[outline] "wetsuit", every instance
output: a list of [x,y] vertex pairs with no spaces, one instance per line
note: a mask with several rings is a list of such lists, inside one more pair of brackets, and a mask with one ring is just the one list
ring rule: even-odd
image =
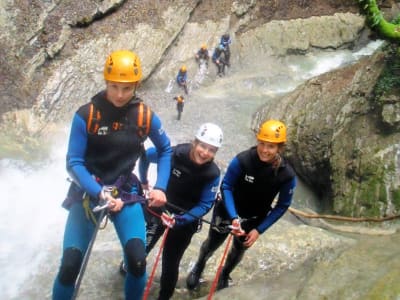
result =
[[[214,202],[220,179],[220,171],[216,164],[212,161],[201,165],[195,164],[190,158],[190,151],[193,144],[185,143],[173,147],[170,179],[168,184],[166,193],[168,202],[188,212],[188,214],[167,206],[168,211],[177,215],[175,225],[169,232],[163,249],[161,278],[160,287],[159,300],[170,299],[173,294],[179,274],[179,265],[184,252],[189,245],[193,235],[198,229],[199,223],[198,219],[205,215],[211,208]],[[147,229],[147,254],[152,249],[164,231],[164,227],[159,218],[154,217],[149,214]],[[139,169],[140,178],[145,184],[147,181],[147,171],[149,163],[155,160],[156,154],[153,149],[149,149],[144,158],[140,160]]]
[[[293,194],[296,184],[295,174],[292,168],[283,157],[278,168],[274,168],[272,164],[263,162],[259,159],[257,152],[256,147],[252,147],[236,156],[231,162],[223,179],[221,187],[221,192],[223,200],[218,202],[214,208],[213,213],[213,222],[218,226],[230,225],[233,219],[240,217],[242,221],[241,225],[243,230],[247,233],[255,228],[261,235],[279,219],[286,211],[291,203]],[[199,258],[193,271],[196,275],[193,285],[197,284],[197,281],[205,266],[206,261],[225,240],[229,233],[227,232],[218,232],[210,228],[208,236],[201,246]],[[232,246],[228,255],[221,275],[220,280],[226,284],[230,273],[241,260],[247,248],[243,245],[244,237],[235,237]],[[273,201],[279,193],[277,204],[271,207]]]
[[200,62],[200,60],[204,60],[207,66],[208,64],[208,63],[210,56],[209,58],[209,53],[207,49],[202,49],[202,48],[198,50],[196,57],[196,60],[199,64]]
[[220,45],[222,45],[225,53],[225,57],[226,63],[229,67],[230,65],[230,45],[232,41],[230,37],[227,35],[223,35],[220,40]]
[[[136,177],[132,174],[136,161],[143,151],[143,143],[148,135],[142,135],[137,125],[139,99],[134,98],[124,107],[117,108],[105,98],[105,92],[101,92],[92,98],[91,102],[80,107],[73,117],[67,155],[67,169],[73,180],[66,199],[63,204],[69,211],[67,222],[65,227],[61,265],[53,286],[53,299],[71,299],[74,292],[74,285],[86,250],[94,232],[95,225],[92,219],[86,215],[99,201],[98,196],[102,189],[102,185],[118,185],[119,192],[124,195],[134,195],[140,192],[140,185]],[[120,212],[110,214],[110,218],[114,225],[124,251],[124,258],[128,266],[128,274],[125,281],[125,298],[134,300],[142,298],[146,279],[145,243],[145,221],[141,203],[135,203],[125,204]],[[171,149],[169,139],[162,128],[160,120],[155,113],[151,113],[150,129],[148,136],[157,148],[159,170],[155,187],[165,191],[169,177]],[[100,116],[88,118],[91,107],[95,107]],[[85,211],[84,204],[86,200],[91,209]]]
[[215,48],[215,49],[212,56],[212,61],[216,64],[217,68],[217,75],[221,76],[225,74],[225,66],[227,63],[226,58],[226,54],[222,48],[222,47],[219,46]]

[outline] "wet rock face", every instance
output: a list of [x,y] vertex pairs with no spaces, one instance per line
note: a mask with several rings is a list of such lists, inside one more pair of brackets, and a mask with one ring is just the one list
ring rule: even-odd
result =
[[[332,209],[339,214],[354,216],[383,216],[397,214],[400,208],[399,193],[399,176],[398,155],[400,147],[398,143],[400,136],[399,130],[387,128],[387,102],[380,108],[373,99],[373,88],[384,66],[385,61],[383,53],[378,53],[370,57],[366,58],[353,65],[327,73],[312,79],[300,86],[293,92],[279,100],[277,105],[264,107],[261,115],[266,118],[270,115],[279,116],[288,123],[290,137],[287,154],[298,173],[310,186],[314,187],[324,201],[326,209]],[[391,106],[400,101],[399,97],[390,97]]]
[[[171,2],[165,1],[100,0],[40,1],[36,0],[30,1],[17,0],[15,1],[3,1],[0,5],[0,21],[2,28],[0,43],[0,60],[2,67],[0,71],[2,104],[0,108],[0,116],[11,110],[29,108],[37,101],[37,97],[51,74],[51,70],[58,61],[63,61],[74,55],[74,52],[88,42],[106,37],[114,39],[125,32],[135,31],[139,24],[146,24],[155,29],[159,29],[171,26],[171,22],[182,25],[177,27],[175,32],[169,31],[168,43],[164,46],[167,48],[186,21],[197,22],[201,23],[209,20],[217,22],[228,16],[232,16],[230,25],[232,29],[239,18],[246,18],[246,22],[241,23],[239,28],[234,30],[243,32],[274,19],[286,19],[303,18],[315,15],[327,15],[343,11],[356,11],[356,5],[338,4],[334,1],[324,0],[305,1],[301,0],[279,1],[241,1],[225,0],[216,2],[211,0],[201,1],[196,0]],[[174,14],[169,18],[165,18],[168,10],[172,10]],[[134,41],[131,47],[137,47]],[[134,37],[139,40],[139,35]]]

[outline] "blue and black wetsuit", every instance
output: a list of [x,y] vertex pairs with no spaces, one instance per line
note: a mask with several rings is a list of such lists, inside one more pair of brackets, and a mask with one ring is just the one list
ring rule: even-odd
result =
[[[86,250],[94,232],[95,225],[92,219],[87,217],[88,210],[84,208],[83,202],[87,201],[91,210],[97,203],[103,185],[113,185],[119,182],[117,187],[121,192],[129,195],[140,193],[140,183],[133,172],[136,161],[143,152],[143,143],[148,136],[158,151],[157,159],[159,170],[155,187],[166,191],[167,183],[169,178],[171,150],[170,141],[163,129],[160,120],[156,114],[151,112],[149,121],[150,129],[147,136],[138,125],[140,99],[134,98],[124,107],[116,107],[105,98],[105,92],[101,92],[92,98],[91,102],[80,107],[73,117],[67,155],[67,169],[73,180],[64,205],[69,211],[68,217],[65,229],[61,265],[53,287],[53,299],[71,299],[74,292],[74,285]],[[146,244],[144,215],[141,203],[131,203],[124,206],[121,211],[110,215],[124,251],[124,257],[128,267],[128,273],[125,283],[125,299],[142,299],[146,279],[145,242]]]
[[[272,164],[261,161],[258,156],[256,147],[251,148],[238,154],[230,163],[221,185],[221,189],[222,201],[218,201],[213,211],[213,221],[217,226],[230,225],[233,219],[240,217],[242,221],[241,225],[246,234],[255,228],[261,234],[281,218],[291,204],[294,190],[296,186],[296,179],[295,174],[292,168],[285,159],[281,156],[281,162],[277,168]],[[203,242],[196,268],[196,273],[201,274],[207,260],[214,252],[225,240],[229,233],[227,232],[218,232],[210,228],[207,239]],[[230,273],[243,257],[244,253],[247,248],[243,245],[244,237],[235,237],[230,251],[226,260],[221,277],[228,278]],[[278,194],[277,203],[272,206],[273,201]]]
[[[178,279],[180,261],[186,249],[189,245],[192,237],[197,230],[199,225],[199,218],[201,218],[210,210],[214,203],[220,180],[220,171],[216,164],[212,161],[201,165],[195,164],[190,158],[190,152],[193,144],[185,143],[173,147],[173,152],[171,166],[171,173],[166,193],[168,202],[173,204],[177,207],[182,208],[185,212],[170,207],[166,207],[170,212],[176,215],[176,224],[169,232],[163,249],[161,277],[159,299],[162,300],[171,298]],[[164,227],[159,218],[149,216],[147,227],[147,243],[146,249],[149,253],[164,231]],[[148,149],[144,158],[140,160],[139,168],[139,172],[142,182],[147,182],[147,170],[150,162],[154,162],[156,157],[155,149]]]
[[230,66],[230,45],[232,42],[232,41],[229,34],[225,34],[223,35],[222,35],[220,40],[220,44],[223,48],[225,55],[226,64],[229,66]]
[[177,75],[176,79],[177,85],[183,88],[185,92],[185,94],[188,94],[187,79],[187,71],[183,72],[180,69]]
[[216,74],[221,76],[225,74],[225,65],[227,65],[226,54],[222,45],[218,45],[220,46],[216,47],[213,53],[212,57],[212,61],[216,64],[218,73]]
[[180,85],[186,85],[187,79],[187,72],[185,72],[179,71],[177,75],[176,80],[178,84],[178,85],[182,86]]
[[210,56],[209,58],[209,53],[208,49],[206,49],[200,48],[197,52],[196,60],[199,62],[201,60],[205,60],[205,61],[207,65],[209,60]]

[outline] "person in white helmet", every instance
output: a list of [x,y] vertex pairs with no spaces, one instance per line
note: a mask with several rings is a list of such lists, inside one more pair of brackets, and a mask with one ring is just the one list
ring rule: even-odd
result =
[[[194,234],[198,231],[201,219],[212,207],[215,201],[220,181],[220,169],[214,161],[215,156],[222,143],[223,133],[220,127],[212,123],[205,123],[200,126],[192,142],[179,144],[173,147],[170,176],[166,191],[167,199],[167,204],[163,210],[151,209],[148,213],[147,220],[146,253],[149,253],[164,232],[166,225],[171,228],[165,241],[162,257],[162,266],[159,295],[157,299],[171,299],[178,279],[180,261]],[[139,161],[139,175],[144,189],[149,190],[147,174],[149,164],[157,161],[157,153],[155,148],[149,148]],[[124,267],[121,263],[120,271],[124,274]],[[166,208],[170,214],[165,213]]]

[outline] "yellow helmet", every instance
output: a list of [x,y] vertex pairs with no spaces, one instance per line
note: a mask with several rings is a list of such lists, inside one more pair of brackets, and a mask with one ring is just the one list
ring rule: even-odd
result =
[[187,69],[185,65],[183,65],[180,69],[181,72],[186,72],[187,70]]
[[206,44],[202,44],[201,47],[201,49],[206,50],[207,48]]
[[140,60],[138,56],[134,52],[126,50],[118,50],[110,54],[106,60],[104,68],[104,79],[108,81],[119,82],[138,82],[142,77],[142,73]]
[[286,127],[282,122],[275,120],[268,120],[262,124],[257,134],[257,139],[261,141],[269,142],[274,143],[282,143],[286,142]]

